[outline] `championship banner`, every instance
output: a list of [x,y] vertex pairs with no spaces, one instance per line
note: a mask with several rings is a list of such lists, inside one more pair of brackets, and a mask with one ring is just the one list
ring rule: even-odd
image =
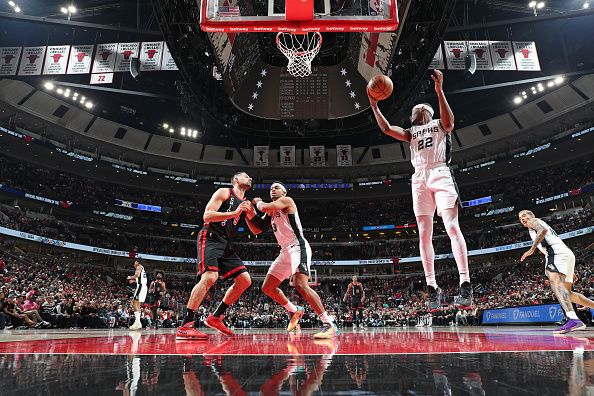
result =
[[493,70],[493,66],[489,49],[489,41],[468,41],[468,49],[469,53],[475,54],[476,58],[476,70]]
[[48,46],[44,65],[43,74],[46,75],[57,75],[66,74],[67,67],[69,54],[70,50],[70,45],[62,45],[60,46]]
[[513,42],[514,53],[518,71],[540,71],[541,69],[536,49],[535,42],[530,42],[522,41],[520,42]]
[[41,74],[46,48],[45,46],[38,46],[36,47],[24,47],[23,50],[18,75],[22,76],[24,75],[26,76],[39,75]]
[[21,53],[23,47],[0,47],[0,76],[14,76],[17,72],[17,68]]
[[280,165],[283,166],[295,166],[295,146],[280,146]]
[[133,57],[138,57],[140,45],[140,43],[137,42],[133,43],[119,43],[116,56],[115,69],[116,72],[128,72],[130,68],[130,59]]
[[337,158],[337,166],[352,166],[352,156],[351,145],[338,145],[336,146]]
[[467,54],[467,47],[465,41],[444,41],[445,53],[447,64],[447,68],[450,70],[465,70],[465,58]]
[[516,65],[514,59],[514,54],[512,50],[511,42],[507,41],[489,41],[489,47],[491,56],[493,64],[493,69],[498,71],[509,70],[516,70]]
[[440,44],[428,68],[432,70],[437,69],[445,69],[443,54],[442,44]]
[[91,67],[91,62],[93,53],[94,45],[73,45],[70,53],[70,57],[67,70],[67,74],[89,74]]
[[161,70],[161,61],[163,53],[164,42],[160,41],[158,42],[143,42],[140,54],[140,71],[156,71]]
[[310,146],[310,166],[325,166],[325,153],[324,146],[322,145],[316,145],[314,146]]
[[106,44],[98,44],[94,59],[92,70],[92,73],[113,73],[116,60],[116,56],[118,45],[117,43],[108,43]]
[[161,70],[167,71],[174,70],[179,70],[174,60],[168,47],[165,44],[163,52],[163,56],[161,64]]
[[254,146],[254,166],[269,166],[269,146]]

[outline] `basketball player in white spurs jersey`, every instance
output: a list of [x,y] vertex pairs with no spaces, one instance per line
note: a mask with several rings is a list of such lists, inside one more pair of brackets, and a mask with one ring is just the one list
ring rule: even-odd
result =
[[287,189],[283,184],[276,182],[271,185],[270,194],[272,202],[266,203],[259,198],[253,200],[258,210],[266,214],[262,219],[262,223],[259,227],[263,231],[267,228],[272,228],[277,241],[281,248],[280,253],[271,266],[267,274],[262,287],[263,292],[293,315],[286,330],[290,332],[296,327],[304,312],[304,308],[297,306],[290,302],[279,287],[280,283],[292,276],[295,287],[313,309],[324,324],[324,331],[314,334],[314,338],[323,339],[334,338],[338,333],[337,328],[327,313],[318,294],[308,285],[312,253],[310,246],[304,236],[296,205],[293,199],[287,196]]
[[434,251],[432,243],[433,227],[433,218],[435,211],[441,216],[447,233],[451,241],[452,251],[457,265],[460,278],[460,295],[455,297],[454,304],[469,307],[472,303],[472,290],[468,265],[467,246],[458,221],[458,192],[449,165],[451,158],[451,133],[454,128],[454,116],[443,92],[443,75],[438,69],[432,77],[439,104],[440,119],[432,119],[434,112],[429,104],[419,104],[413,107],[411,116],[412,126],[408,129],[390,125],[380,111],[376,100],[369,97],[370,104],[380,129],[386,134],[398,140],[410,143],[411,161],[415,169],[411,182],[412,188],[413,207],[418,227],[420,252],[429,293],[427,304],[430,309],[438,309],[441,305],[441,291],[436,282],[434,268]]
[[529,229],[530,236],[533,241],[532,247],[521,256],[521,262],[533,254],[537,248],[545,255],[545,273],[550,283],[551,288],[558,300],[568,320],[553,333],[561,334],[584,329],[586,325],[578,319],[571,302],[594,309],[594,302],[583,295],[573,291],[575,257],[573,253],[550,226],[542,220],[535,217],[534,213],[528,210],[521,210],[518,215],[521,224]]
[[140,319],[140,308],[141,304],[145,302],[146,297],[148,289],[147,286],[147,276],[144,268],[140,260],[135,260],[134,262],[135,274],[126,278],[132,283],[136,283],[136,289],[133,297],[132,306],[134,311],[135,321],[129,328],[131,330],[138,330],[142,329],[142,325]]

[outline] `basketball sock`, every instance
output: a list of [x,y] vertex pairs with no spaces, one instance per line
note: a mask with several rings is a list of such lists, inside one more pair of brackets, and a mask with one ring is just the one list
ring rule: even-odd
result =
[[333,326],[333,322],[329,315],[328,315],[326,311],[324,311],[324,312],[318,315],[319,319],[325,324],[329,324],[329,325]]
[[287,304],[283,305],[283,306],[289,313],[293,313],[297,312],[297,308],[292,302],[288,301]]
[[459,225],[457,208],[454,210],[443,210],[443,222],[451,242],[451,246],[455,261],[457,265],[460,278],[460,285],[465,282],[470,282],[470,276],[468,266],[467,246]]
[[135,323],[140,323],[140,312],[134,312],[135,319]]
[[433,216],[417,216],[417,221],[419,233],[419,248],[427,285],[437,288],[434,269],[434,249],[432,244],[433,224]]
[[229,306],[225,303],[221,301],[221,302],[216,309],[212,315],[215,317],[219,317],[224,314],[226,310]]
[[574,312],[567,312],[566,315],[568,319],[572,319],[577,320],[578,318],[576,313]]
[[185,317],[184,318],[183,325],[188,324],[186,323],[192,322],[194,321],[195,311],[191,309],[187,308]]

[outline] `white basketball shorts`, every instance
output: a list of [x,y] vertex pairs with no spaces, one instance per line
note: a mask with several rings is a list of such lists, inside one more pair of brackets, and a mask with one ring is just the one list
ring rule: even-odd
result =
[[430,169],[417,170],[413,175],[411,180],[413,204],[413,208],[415,216],[426,215],[434,215],[436,208],[438,216],[441,216],[442,210],[452,208],[457,204],[458,196],[457,188],[449,167],[445,165]]
[[555,272],[560,273],[565,275],[565,282],[573,283],[574,277],[575,257],[573,253],[569,249],[567,252],[559,253],[551,255],[546,258],[545,265],[546,270],[550,272]]
[[301,246],[298,242],[285,248],[281,248],[280,254],[275,260],[269,269],[268,274],[273,276],[281,282],[297,272],[303,273],[309,276],[312,256],[312,249],[306,241]]
[[132,299],[141,302],[139,303],[144,303],[146,299],[148,289],[146,285],[142,285],[138,284],[134,295]]

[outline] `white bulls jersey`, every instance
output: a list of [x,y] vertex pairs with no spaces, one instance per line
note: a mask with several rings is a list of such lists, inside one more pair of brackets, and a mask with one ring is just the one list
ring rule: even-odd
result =
[[435,119],[424,125],[414,125],[409,130],[411,134],[410,148],[411,154],[411,162],[416,170],[423,169],[429,169],[445,165],[449,165],[451,158],[451,136],[443,128],[439,119]]
[[137,285],[147,286],[147,276],[145,271],[144,266],[140,266],[141,268],[141,272],[140,277],[141,278],[137,279]]
[[284,248],[296,243],[300,244],[305,243],[302,227],[299,217],[298,212],[291,214],[284,213],[283,211],[277,211],[273,213],[271,220],[271,225],[275,236],[279,245]]
[[[542,220],[538,219],[542,226],[544,226],[548,231],[545,235],[544,239],[541,243],[542,247],[546,250],[549,256],[551,256],[554,254],[563,254],[571,251],[567,246],[556,233],[547,223]],[[537,233],[534,229],[529,229],[530,238],[534,241],[536,238]]]

